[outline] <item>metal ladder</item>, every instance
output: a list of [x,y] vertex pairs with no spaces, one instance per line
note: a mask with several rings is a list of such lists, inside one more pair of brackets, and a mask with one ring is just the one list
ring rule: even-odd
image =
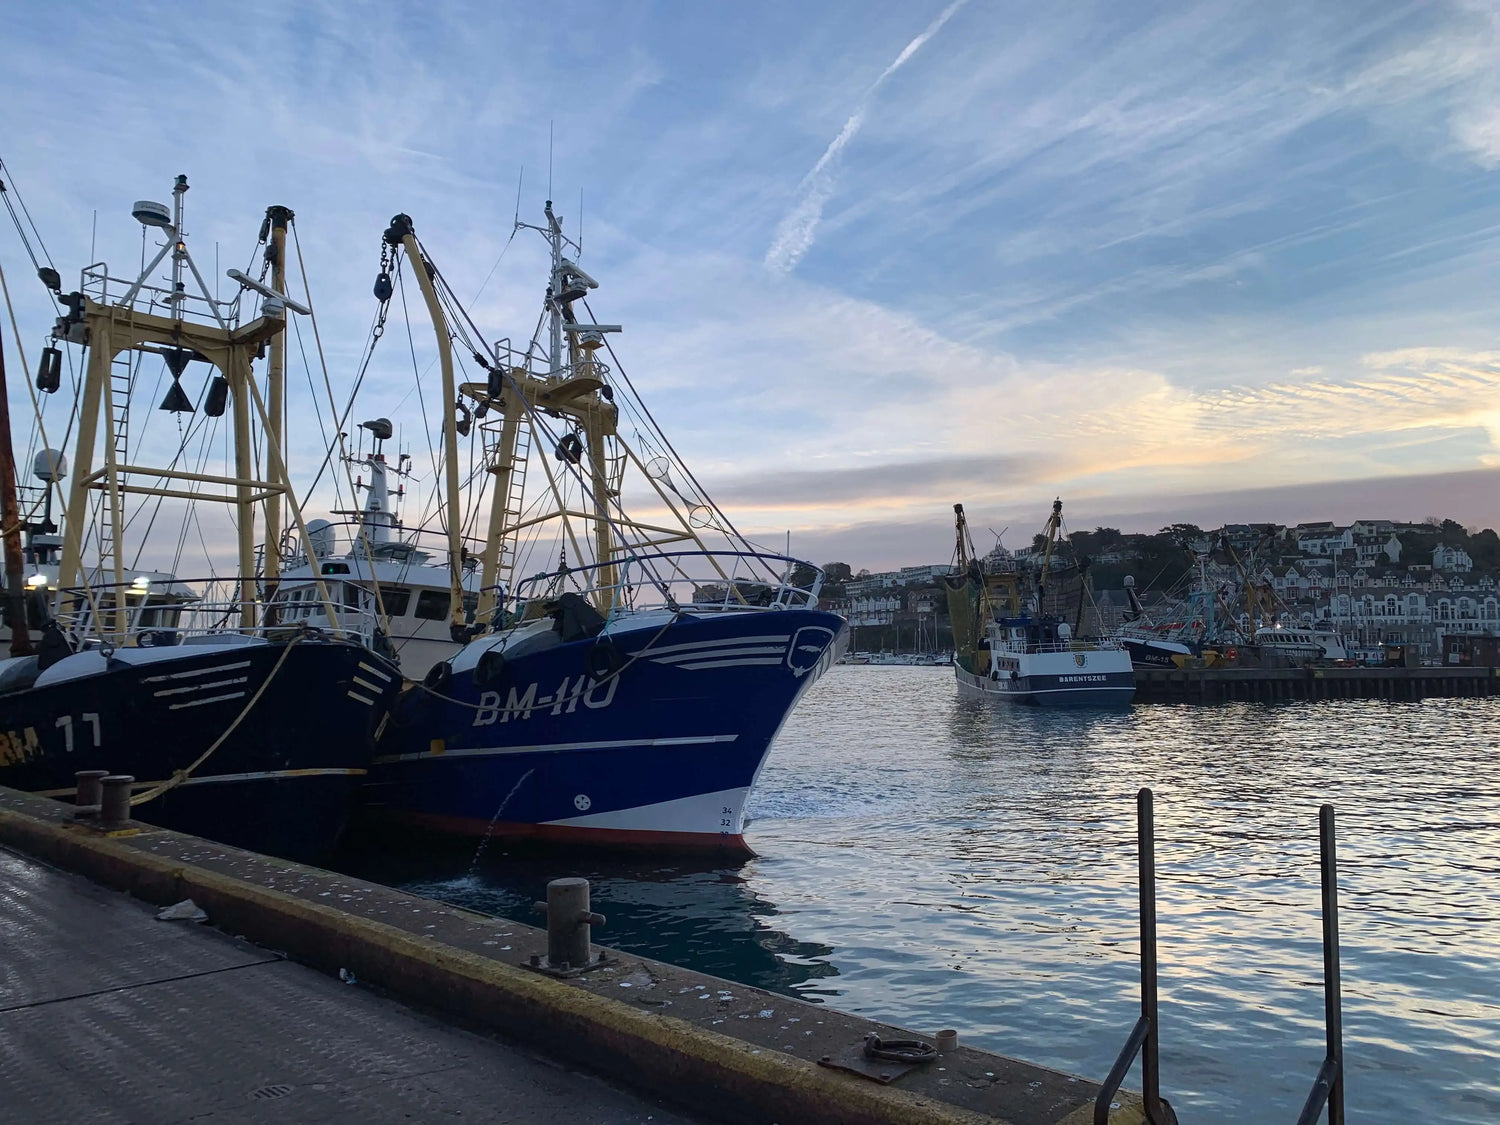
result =
[[[115,356],[111,363],[109,387],[110,401],[110,420],[114,461],[117,466],[128,465],[129,433],[129,412],[133,383],[137,372],[136,355],[133,351],[123,351]],[[106,489],[103,498],[103,517],[99,522],[99,567],[102,575],[110,563],[117,546],[118,531],[111,516],[110,500]]]
[[512,587],[517,557],[519,535],[515,528],[523,513],[526,477],[533,437],[530,423],[523,420],[518,424],[503,516],[506,533],[501,543],[497,572],[497,581],[503,584],[508,592]]

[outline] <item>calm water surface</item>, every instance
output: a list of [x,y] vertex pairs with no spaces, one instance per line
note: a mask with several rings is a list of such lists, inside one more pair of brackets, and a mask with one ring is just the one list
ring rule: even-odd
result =
[[949,669],[835,667],[797,708],[770,756],[751,803],[749,838],[760,857],[730,868],[568,855],[519,857],[494,844],[471,871],[472,849],[400,858],[363,850],[346,867],[420,893],[533,923],[530,906],[552,876],[585,874],[610,925],[597,936],[614,946],[923,1030],[954,1026],[970,1044],[1102,1079],[1138,1013],[1134,793],[1144,784],[1156,790],[1163,1087],[1185,1120],[1294,1121],[1323,1053],[1317,807],[1326,800],[1338,806],[1344,1008],[1350,1120],[1500,1123],[1500,700],[1137,707],[1123,712],[1064,713],[958,700]]

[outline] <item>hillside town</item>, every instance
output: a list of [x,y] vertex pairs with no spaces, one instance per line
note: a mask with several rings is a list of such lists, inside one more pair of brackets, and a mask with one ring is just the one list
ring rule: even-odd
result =
[[[1343,637],[1353,659],[1376,664],[1383,653],[1399,647],[1418,663],[1470,663],[1469,652],[1485,638],[1500,638],[1500,537],[1493,529],[1471,530],[1454,520],[1433,518],[1418,523],[1366,518],[1345,525],[1332,522],[1231,524],[1209,532],[1190,524],[1174,524],[1153,534],[1128,534],[1106,526],[1068,534],[1052,557],[1052,568],[1083,566],[1089,575],[1083,622],[1089,635],[1111,635],[1130,620],[1131,608],[1126,586],[1132,584],[1147,614],[1172,614],[1193,582],[1217,592],[1243,629],[1272,621],[1250,619],[1257,609],[1245,603],[1246,584],[1262,593],[1277,625],[1330,627]],[[913,565],[883,572],[853,571],[847,563],[826,564],[828,602],[851,623],[857,650],[919,653],[944,648],[949,634],[941,577],[952,570],[950,563]],[[1034,571],[1041,565],[1044,543],[1037,542],[1012,551],[997,541],[984,558],[985,569]]]

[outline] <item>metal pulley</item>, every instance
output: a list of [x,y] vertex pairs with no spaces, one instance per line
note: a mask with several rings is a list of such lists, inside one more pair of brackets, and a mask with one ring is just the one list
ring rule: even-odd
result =
[[576,432],[570,432],[562,437],[555,448],[556,459],[576,465],[581,461],[583,453],[583,445],[582,441]]
[[389,301],[393,294],[393,283],[390,275],[386,270],[382,270],[377,276],[372,290],[377,300],[383,303]]
[[42,351],[36,378],[36,385],[39,390],[50,394],[56,392],[60,386],[61,350],[54,346],[48,346]]

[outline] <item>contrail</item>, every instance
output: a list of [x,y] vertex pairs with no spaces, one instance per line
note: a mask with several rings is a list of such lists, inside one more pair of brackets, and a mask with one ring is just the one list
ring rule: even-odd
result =
[[924,31],[911,40],[871,85],[843,127],[799,186],[802,194],[797,204],[781,221],[765,258],[766,267],[778,273],[791,272],[811,246],[826,203],[835,188],[835,167],[837,158],[861,128],[871,101],[886,81],[910,59],[969,0],[953,0]]

